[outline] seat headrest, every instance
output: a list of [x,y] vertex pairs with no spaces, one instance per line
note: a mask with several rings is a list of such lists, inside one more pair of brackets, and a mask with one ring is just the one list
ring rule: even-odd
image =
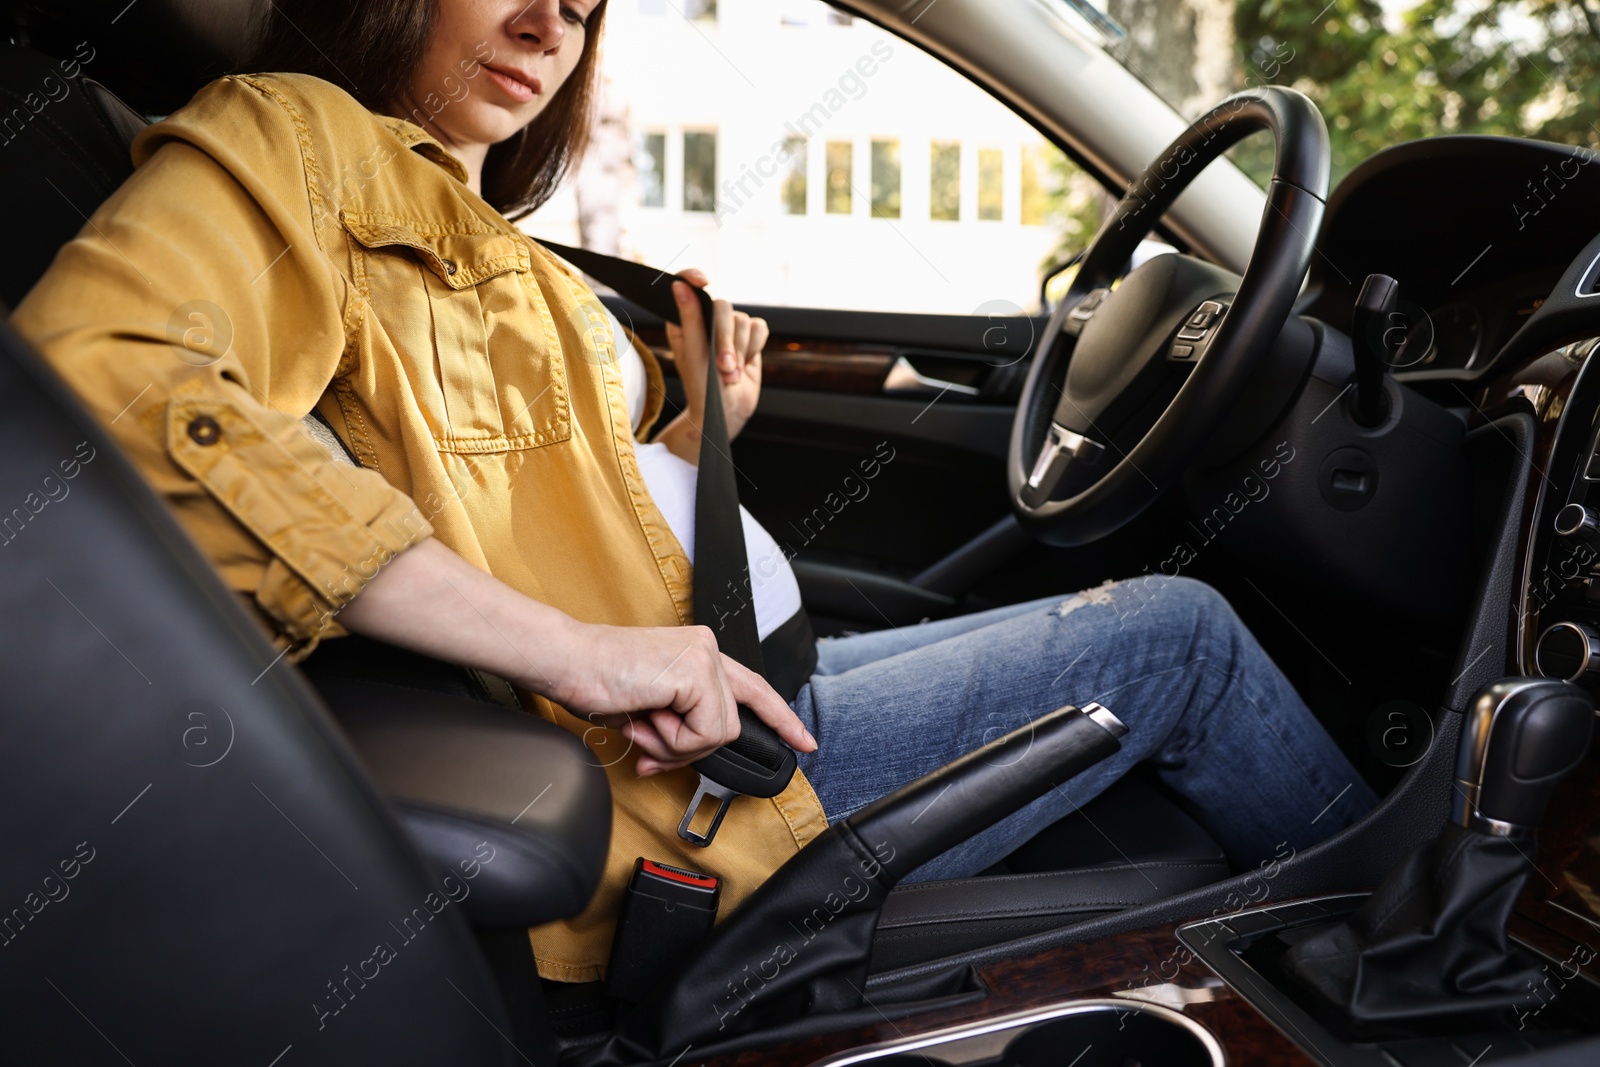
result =
[[247,55],[262,24],[267,6],[265,0],[165,0],[176,18],[198,37],[236,63]]
[[84,226],[85,220],[133,172],[128,143],[146,121],[88,75],[89,66],[71,56],[60,60],[28,48],[0,44],[0,145],[6,152],[0,164],[0,202],[25,208],[14,214],[10,254],[0,259],[0,303],[14,307],[50,265],[58,250]]
[[126,0],[11,0],[0,13],[3,28],[15,41],[59,59],[85,55],[84,74],[110,86],[136,110],[148,116],[167,115],[183,105],[201,86],[235,68],[245,55],[266,6],[265,0],[143,0],[129,5]]

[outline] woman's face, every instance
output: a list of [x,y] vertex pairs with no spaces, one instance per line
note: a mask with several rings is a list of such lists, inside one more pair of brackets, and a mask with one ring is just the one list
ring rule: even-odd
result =
[[397,104],[396,113],[424,127],[449,148],[471,148],[494,144],[513,136],[540,113],[575,69],[584,49],[587,19],[602,0],[438,0],[434,28],[407,91]]

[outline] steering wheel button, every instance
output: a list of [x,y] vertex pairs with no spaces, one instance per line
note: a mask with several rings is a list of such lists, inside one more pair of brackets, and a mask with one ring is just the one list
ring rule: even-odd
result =
[[1105,288],[1097,288],[1089,292],[1073,307],[1068,316],[1072,321],[1080,323],[1087,321],[1109,294],[1109,290]]

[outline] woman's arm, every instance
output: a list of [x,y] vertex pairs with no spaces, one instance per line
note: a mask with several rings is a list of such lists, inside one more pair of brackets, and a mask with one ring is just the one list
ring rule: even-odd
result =
[[587,624],[517,592],[431,538],[395,556],[337,616],[348,630],[450,661],[493,672],[603,726],[617,728],[642,751],[636,767],[641,776],[673,769],[700,759],[738,736],[737,703],[744,703],[798,751],[813,751],[816,744],[787,705],[761,677],[719,652],[710,627],[622,627]]
[[[670,451],[691,464],[698,464],[706,372],[709,361],[705,331],[700,304],[686,283],[675,280],[673,287],[682,325],[668,323],[666,329],[676,368],[686,392],[686,409],[663,428],[654,440],[667,446]],[[765,320],[735,310],[727,300],[715,300],[714,309],[719,371],[729,440],[736,438],[755,410],[759,397],[762,373],[761,353],[770,333]],[[682,273],[702,289],[707,284],[704,273],[695,268]]]
[[94,215],[14,312],[12,321],[110,431],[234,590],[244,595],[284,646],[306,652],[322,637],[340,633],[332,619],[376,564],[432,533],[413,501],[376,471],[339,465],[300,423],[335,375],[345,349],[349,287],[336,266],[346,247],[323,191],[308,188],[308,136],[285,98],[243,79],[221,79],[168,120],[142,131],[133,144],[137,171]]

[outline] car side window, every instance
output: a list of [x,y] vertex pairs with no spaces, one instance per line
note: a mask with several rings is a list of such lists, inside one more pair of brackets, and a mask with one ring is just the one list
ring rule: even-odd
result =
[[706,271],[717,294],[747,304],[948,313],[1037,312],[1042,269],[1083,249],[1108,202],[1099,185],[1024,121],[976,85],[910,43],[816,0],[705,0],[685,6],[650,0],[617,0],[608,6],[599,122],[585,163],[552,200],[522,224],[531,233],[675,270],[696,266]]

